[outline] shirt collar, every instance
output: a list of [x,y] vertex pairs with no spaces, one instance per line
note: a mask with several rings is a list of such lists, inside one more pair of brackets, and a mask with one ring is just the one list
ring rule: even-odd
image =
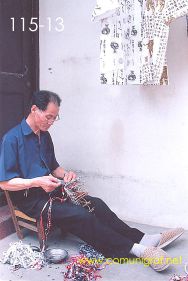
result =
[[32,133],[33,132],[31,128],[27,123],[25,119],[23,119],[21,123],[21,127],[24,135],[28,135]]

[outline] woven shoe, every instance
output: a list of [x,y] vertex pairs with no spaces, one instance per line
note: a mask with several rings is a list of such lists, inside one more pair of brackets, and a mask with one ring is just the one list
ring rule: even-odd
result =
[[165,270],[170,264],[171,259],[166,252],[161,249],[154,247],[148,247],[146,249],[141,257],[143,260],[144,264],[151,265],[149,266],[153,269],[158,272]]
[[156,246],[161,249],[165,247],[174,241],[178,238],[184,233],[184,229],[182,228],[174,228],[176,229],[172,229],[164,232],[162,233],[161,234],[161,238],[159,244]]

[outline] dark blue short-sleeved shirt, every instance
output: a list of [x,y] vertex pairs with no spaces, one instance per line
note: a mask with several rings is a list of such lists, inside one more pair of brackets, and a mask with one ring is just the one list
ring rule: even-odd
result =
[[[21,123],[15,127],[5,134],[1,141],[0,150],[0,182],[9,180],[16,177],[28,179],[46,175],[52,173],[59,165],[55,157],[54,148],[51,137],[49,132],[40,132],[40,138],[35,134],[27,123],[24,118]],[[11,196],[13,200],[17,205],[21,204],[21,200],[24,199],[23,196],[24,191],[18,191],[12,192]],[[32,201],[32,194],[36,188],[31,188],[29,192],[30,201]]]

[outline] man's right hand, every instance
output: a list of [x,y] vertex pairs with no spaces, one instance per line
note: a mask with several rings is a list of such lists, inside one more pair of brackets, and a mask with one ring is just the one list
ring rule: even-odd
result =
[[50,175],[48,176],[44,176],[35,178],[36,182],[36,186],[39,186],[44,189],[47,193],[51,192],[57,188],[57,187],[61,185],[60,181],[56,178]]

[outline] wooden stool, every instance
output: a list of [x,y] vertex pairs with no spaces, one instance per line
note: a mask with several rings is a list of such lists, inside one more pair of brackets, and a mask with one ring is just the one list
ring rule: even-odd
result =
[[9,195],[9,192],[4,190],[7,201],[11,214],[12,218],[15,228],[17,235],[19,239],[23,239],[24,238],[20,226],[31,230],[37,232],[40,246],[41,250],[42,248],[42,234],[40,226],[40,222],[38,221],[34,218],[28,216],[23,212],[19,210],[18,209],[16,206],[14,206]]

